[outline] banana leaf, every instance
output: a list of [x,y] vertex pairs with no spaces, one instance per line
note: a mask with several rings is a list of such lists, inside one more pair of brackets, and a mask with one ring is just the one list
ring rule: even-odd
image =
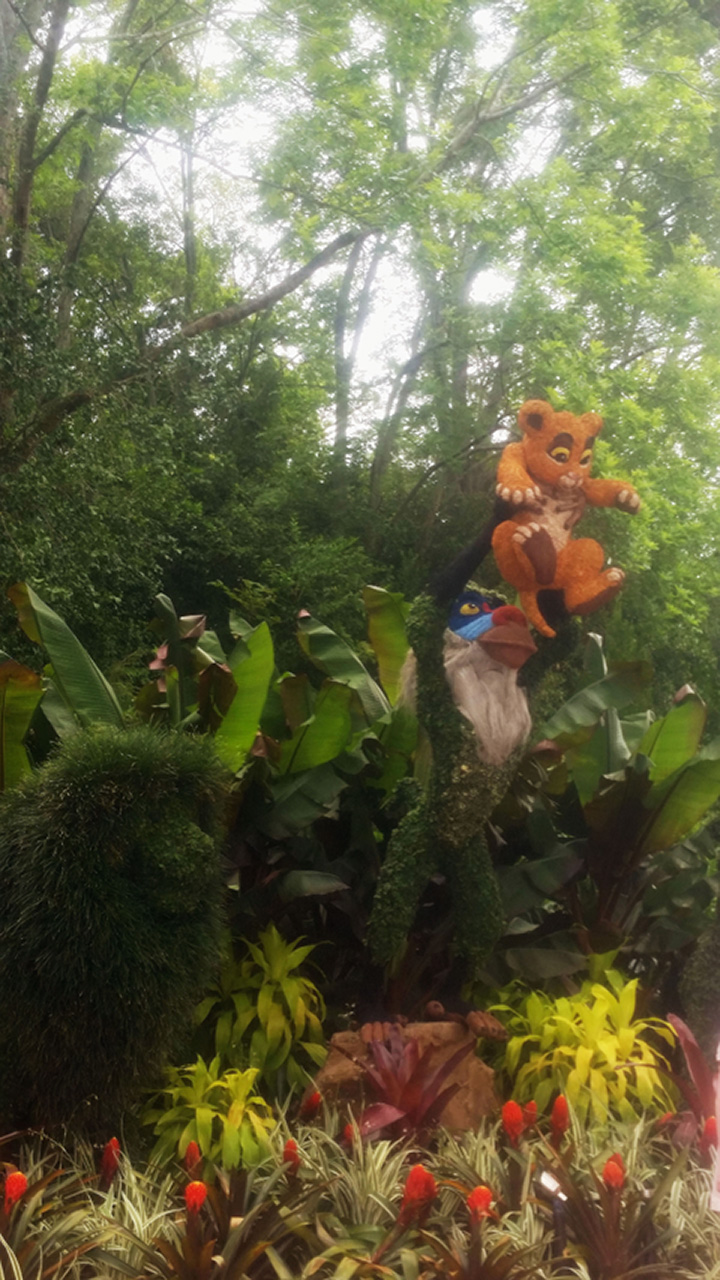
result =
[[699,748],[707,718],[707,707],[696,693],[688,691],[681,701],[674,705],[668,713],[649,727],[638,749],[652,760],[651,777],[654,783],[661,781],[693,758]]
[[334,681],[348,686],[357,692],[366,724],[371,725],[389,710],[389,703],[381,688],[368,672],[354,651],[331,630],[310,616],[298,618],[298,639],[302,649],[314,664]]
[[377,658],[380,680],[390,702],[394,705],[399,694],[401,670],[408,652],[408,644],[405,625],[409,607],[401,593],[394,593],[375,586],[369,585],[363,588],[363,599],[368,617],[368,631],[370,642]]
[[267,623],[263,622],[237,642],[227,661],[236,684],[237,691],[214,736],[216,749],[223,762],[236,773],[242,767],[258,733],[261,716],[274,670],[274,654],[272,640]]
[[25,583],[17,583],[8,590],[9,597],[17,609],[19,622],[26,635],[35,642],[43,645],[49,654],[52,665],[52,682],[59,693],[82,727],[101,724],[120,728],[124,727],[124,718],[112,688],[95,663],[63,620]]
[[35,710],[43,695],[43,683],[40,675],[10,658],[0,662],[0,790],[9,790],[32,770],[23,742]]
[[280,774],[301,772],[335,759],[349,743],[352,735],[352,725],[350,706],[353,699],[353,688],[348,684],[327,680],[317,694],[314,713],[296,729],[291,738],[282,744],[279,766]]
[[539,730],[538,737],[558,740],[561,747],[563,734],[571,736],[596,723],[609,708],[620,709],[633,703],[650,682],[653,668],[645,661],[634,661],[613,664],[605,676],[582,689],[571,697]]

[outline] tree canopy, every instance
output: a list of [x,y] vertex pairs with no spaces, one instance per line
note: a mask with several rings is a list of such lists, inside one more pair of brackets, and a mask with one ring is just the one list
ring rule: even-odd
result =
[[593,409],[605,417],[598,469],[633,481],[645,505],[635,522],[602,510],[586,521],[629,575],[621,600],[597,618],[611,656],[652,658],[658,705],[689,679],[712,701],[717,684],[720,406],[718,122],[720,37],[715,9],[696,1],[530,0],[352,0],[168,1],[0,0],[0,496],[6,581],[31,579],[106,664],[140,642],[152,594],[163,588],[184,608],[221,613],[229,590],[251,615],[287,623],[303,605],[357,641],[363,621],[357,591],[371,577],[411,593],[480,526],[489,510],[496,460],[522,400],[536,395],[577,412]]

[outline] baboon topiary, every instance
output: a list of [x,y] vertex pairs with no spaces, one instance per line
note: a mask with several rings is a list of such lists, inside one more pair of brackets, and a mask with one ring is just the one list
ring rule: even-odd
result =
[[22,786],[4,796],[0,810],[0,1118],[5,1124],[47,1126],[70,1122],[75,1129],[93,1133],[117,1124],[121,1111],[153,1075],[173,1042],[187,1031],[193,1004],[217,956],[222,907],[217,815],[226,776],[208,740],[139,728],[123,731],[81,731],[65,742],[52,759]]

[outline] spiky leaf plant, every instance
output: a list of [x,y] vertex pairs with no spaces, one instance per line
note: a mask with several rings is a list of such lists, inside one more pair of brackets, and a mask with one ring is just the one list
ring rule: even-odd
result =
[[68,738],[51,761],[3,800],[0,821],[0,1114],[7,1123],[40,1127],[70,1122],[76,1131],[115,1127],[121,1111],[151,1079],[171,1045],[191,1024],[193,1005],[218,953],[222,889],[216,839],[216,812],[225,777],[209,741],[142,727],[127,731],[87,730]]

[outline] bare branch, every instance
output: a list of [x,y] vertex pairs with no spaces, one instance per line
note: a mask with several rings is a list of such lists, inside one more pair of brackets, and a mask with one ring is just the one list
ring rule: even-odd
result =
[[148,363],[154,363],[183,343],[204,333],[235,325],[255,314],[271,309],[277,302],[297,289],[318,270],[329,263],[343,249],[377,232],[375,228],[362,231],[349,231],[337,237],[303,266],[263,293],[245,301],[202,316],[182,326],[177,334],[146,351],[144,360],[101,386],[79,389],[42,405],[36,417],[27,425],[21,441],[9,442],[4,451],[0,447],[4,471],[14,471],[30,456],[41,441],[81,408],[129,383],[146,372]]
[[32,162],[33,173],[53,154],[64,138],[79,122],[87,117],[88,113],[85,108],[79,108],[73,114],[61,127],[58,131],[42,150],[34,155]]

